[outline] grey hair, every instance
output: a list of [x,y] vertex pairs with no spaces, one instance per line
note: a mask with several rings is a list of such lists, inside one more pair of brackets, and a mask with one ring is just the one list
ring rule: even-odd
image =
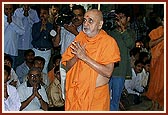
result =
[[33,67],[29,70],[28,75],[33,71],[36,71],[40,73],[41,73],[41,69],[37,67]]

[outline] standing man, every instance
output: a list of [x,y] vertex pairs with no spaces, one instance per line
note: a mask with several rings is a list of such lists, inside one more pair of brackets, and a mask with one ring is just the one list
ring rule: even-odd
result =
[[16,58],[18,55],[18,41],[19,35],[23,35],[25,31],[23,27],[23,24],[19,21],[18,17],[14,16],[13,13],[13,5],[11,4],[4,4],[4,53],[8,54],[12,58],[13,62],[12,68],[15,68]]
[[131,76],[131,68],[130,57],[129,53],[132,48],[134,47],[135,41],[135,33],[131,30],[127,28],[128,24],[130,20],[129,11],[129,9],[125,7],[120,8],[122,9],[118,9],[116,16],[116,21],[117,27],[113,30],[109,32],[109,36],[110,34],[116,41],[119,47],[121,56],[121,60],[120,62],[115,64],[114,70],[111,78],[109,83],[110,85],[111,96],[110,109],[112,111],[118,111],[119,107],[119,104],[122,91],[124,87],[125,77],[127,76]]
[[59,5],[57,4],[51,4],[49,7],[49,16],[48,21],[53,24],[54,24],[56,19],[58,18],[58,14],[60,9],[59,10]]
[[110,104],[110,100],[109,87],[108,83],[114,68],[114,63],[120,61],[120,53],[117,44],[113,38],[108,35],[105,31],[101,29],[103,24],[103,17],[102,12],[96,9],[92,9],[92,10],[87,11],[84,16],[83,29],[76,37],[75,39],[70,46],[66,50],[62,56],[62,64],[66,67],[67,71],[66,82],[66,91],[65,106],[65,110],[70,111],[75,110],[77,111],[82,110],[91,111],[89,110],[105,111],[109,111]]
[[[64,26],[60,28],[61,27],[58,27],[57,32],[56,38],[54,43],[57,48],[60,44],[61,45],[61,49],[60,54],[62,55],[68,47],[79,33],[82,29],[83,18],[85,13],[85,10],[83,6],[79,5],[74,5],[72,8],[72,12],[74,16],[72,19],[70,24],[64,24]],[[64,100],[65,98],[65,85],[66,71],[65,67],[61,64],[60,65],[61,82],[61,84],[63,96]]]
[[33,9],[31,9],[29,4],[23,4],[23,7],[17,8],[14,13],[14,17],[15,16],[19,17],[20,20],[19,21],[23,23],[23,28],[26,30],[24,34],[19,36],[18,43],[18,55],[16,63],[16,67],[23,63],[24,61],[24,52],[29,49],[32,49],[33,47],[31,43],[32,39],[32,28],[33,24],[39,22],[39,18],[37,14],[37,11]]
[[32,31],[32,35],[33,39],[32,41],[33,49],[35,53],[35,56],[40,56],[44,58],[45,59],[45,63],[44,67],[43,72],[47,74],[48,72],[47,68],[51,55],[51,48],[53,47],[52,40],[53,37],[50,36],[50,32],[53,28],[53,25],[52,24],[48,22],[49,13],[49,9],[48,5],[41,5],[40,10],[40,20],[41,18],[40,22],[33,24]]

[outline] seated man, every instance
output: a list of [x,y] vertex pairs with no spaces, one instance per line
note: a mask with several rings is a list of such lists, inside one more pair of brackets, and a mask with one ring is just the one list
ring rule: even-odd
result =
[[23,83],[23,77],[26,76],[29,70],[33,65],[34,58],[35,56],[35,52],[31,49],[27,49],[29,50],[25,50],[24,55],[24,59],[25,61],[20,65],[16,68],[16,73],[18,76],[20,83]]
[[15,87],[11,85],[10,85],[6,82],[11,79],[10,78],[11,68],[9,66],[5,65],[4,66],[4,110],[7,111],[18,111],[20,110],[21,102],[20,104],[20,99],[17,91]]
[[54,74],[55,80],[54,78],[53,82],[51,82],[47,90],[47,92],[49,103],[49,110],[64,111],[64,100],[62,94],[61,84],[60,80],[61,80],[60,76],[59,65],[55,67],[54,68]]
[[138,60],[136,60],[134,64],[134,68],[132,68],[132,79],[126,79],[125,82],[125,87],[129,95],[130,93],[131,97],[133,94],[133,103],[135,104],[139,104],[140,102],[140,97],[141,95],[144,91],[144,89],[141,85],[141,78],[138,74],[142,72],[144,64],[142,61]]
[[[50,82],[47,74],[43,72],[42,71],[44,67],[45,63],[45,59],[43,57],[39,56],[35,56],[34,59],[33,67],[36,67],[40,69],[41,71],[41,76],[40,83],[43,87],[44,86],[45,89],[48,87]],[[26,75],[25,77],[24,75],[23,81],[27,81],[28,75]]]
[[20,82],[16,73],[15,74],[15,70],[12,68],[13,60],[8,54],[5,54],[4,57],[4,65],[6,65],[10,67],[11,67],[11,69],[10,76],[11,76],[9,80],[8,79],[8,84],[12,85],[17,88],[20,84]]
[[42,110],[47,111],[48,109],[48,100],[45,88],[41,85],[40,84],[41,75],[41,71],[40,69],[36,67],[33,67],[29,70],[28,75],[28,81],[23,83],[19,86],[17,90],[18,90],[19,96],[20,96],[21,104],[20,110],[23,111],[37,111]]

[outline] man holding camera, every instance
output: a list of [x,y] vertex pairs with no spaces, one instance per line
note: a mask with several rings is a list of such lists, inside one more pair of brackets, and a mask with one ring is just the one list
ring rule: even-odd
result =
[[[61,28],[58,24],[56,39],[54,39],[55,41],[54,46],[57,47],[60,45],[61,45],[61,49],[60,54],[62,55],[70,44],[71,44],[74,39],[82,29],[83,18],[85,13],[85,10],[83,6],[79,5],[74,5],[72,8],[73,17],[70,23],[71,24],[64,24]],[[61,84],[63,96],[64,99],[65,96],[65,92],[64,88],[65,84],[66,71],[62,65],[60,63],[60,68],[61,80]]]

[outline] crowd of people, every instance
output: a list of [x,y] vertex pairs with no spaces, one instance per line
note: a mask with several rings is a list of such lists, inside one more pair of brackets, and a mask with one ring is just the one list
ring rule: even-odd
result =
[[102,11],[95,9],[86,9],[81,5],[74,5],[69,9],[73,15],[69,20],[71,21],[62,25],[57,22],[61,8],[58,4],[51,4],[53,5],[43,4],[39,5],[39,12],[31,8],[29,4],[23,4],[20,8],[13,9],[13,4],[4,4],[4,110],[7,111],[119,111],[122,103],[123,92],[127,94],[132,103],[129,105],[133,105],[141,103],[141,98],[145,97],[152,101],[152,107],[148,110],[163,110],[164,106],[164,27],[163,18],[156,15],[149,20],[148,23],[152,23],[156,25],[149,28],[139,13],[136,19],[132,22],[130,13],[126,6],[116,9],[115,16],[115,28],[111,30],[103,30],[104,19]]

